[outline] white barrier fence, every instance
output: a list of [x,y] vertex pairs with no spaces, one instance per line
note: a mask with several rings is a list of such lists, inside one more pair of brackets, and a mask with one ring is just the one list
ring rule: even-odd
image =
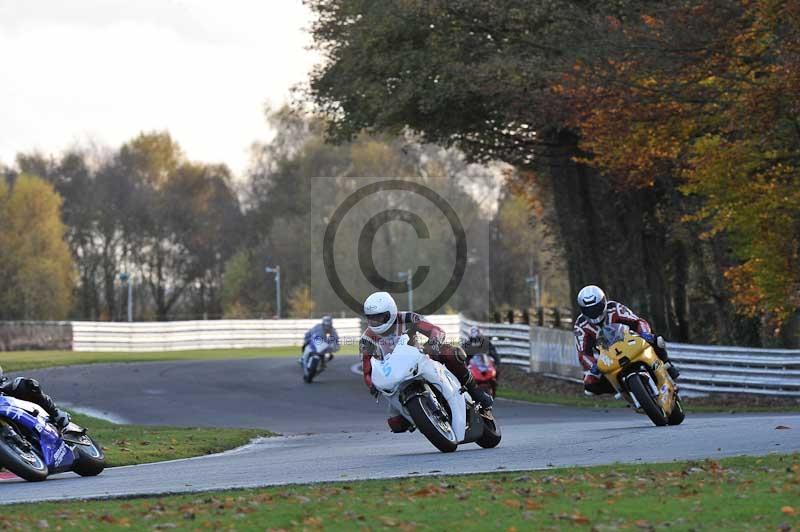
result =
[[[254,348],[280,346],[301,346],[305,332],[318,323],[319,319],[282,320],[222,320],[167,322],[72,322],[72,350],[77,351],[133,352],[213,349]],[[360,318],[336,318],[334,324],[343,345],[357,345],[363,329]],[[460,317],[454,314],[429,316],[430,320],[444,329],[449,339],[459,338]]]
[[[252,348],[301,345],[305,332],[320,321],[316,319],[300,320],[225,320],[131,323],[109,322],[72,322],[72,349],[76,351],[108,351],[112,352],[161,351],[231,348]],[[669,343],[668,350],[681,371],[682,389],[699,392],[751,393],[800,397],[800,350],[786,350],[709,346]],[[429,320],[443,328],[450,342],[467,336],[471,326],[480,326],[486,336],[491,337],[504,362],[524,367],[531,371],[578,381],[583,374],[575,353],[574,340],[571,331],[524,325],[475,322],[459,315],[428,315]],[[357,345],[364,326],[359,318],[334,319],[334,324],[344,345]]]

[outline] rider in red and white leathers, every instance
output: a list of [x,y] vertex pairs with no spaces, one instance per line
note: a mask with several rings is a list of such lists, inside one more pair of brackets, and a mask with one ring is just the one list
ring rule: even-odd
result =
[[[378,392],[373,385],[371,375],[372,367],[371,360],[373,356],[379,357],[392,351],[403,334],[408,334],[411,345],[415,345],[417,331],[429,339],[421,349],[433,359],[443,364],[461,382],[473,399],[485,408],[491,408],[493,401],[492,397],[477,386],[466,364],[466,355],[461,347],[445,344],[445,331],[426,320],[424,316],[413,312],[399,312],[391,295],[385,292],[377,292],[368,297],[364,304],[364,314],[368,323],[368,327],[360,339],[360,349],[364,381],[372,394],[377,396]],[[410,428],[410,423],[398,412],[391,409],[388,421],[390,428],[393,432],[404,432]]]
[[613,386],[601,375],[597,368],[595,354],[597,334],[604,325],[612,323],[622,323],[629,327],[652,345],[656,353],[664,363],[671,376],[676,379],[679,373],[669,360],[663,337],[653,335],[649,322],[639,317],[623,304],[607,299],[604,292],[598,286],[590,285],[583,288],[578,295],[578,304],[582,311],[574,323],[574,333],[579,361],[584,370],[584,387],[587,394],[615,393]]

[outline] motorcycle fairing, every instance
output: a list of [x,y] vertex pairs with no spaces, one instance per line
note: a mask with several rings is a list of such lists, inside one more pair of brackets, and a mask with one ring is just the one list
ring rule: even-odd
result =
[[[390,354],[384,356],[383,360],[374,358],[372,362],[372,383],[378,388],[388,394],[395,394],[400,386],[404,383],[417,380],[424,380],[436,388],[447,401],[451,412],[451,426],[458,440],[463,441],[466,428],[466,404],[458,380],[441,364],[431,359],[417,348],[407,344],[407,335],[403,336]],[[404,416],[408,418],[407,412],[403,412]]]
[[626,327],[624,334],[619,340],[605,348],[601,346],[599,349],[600,353],[597,359],[598,368],[617,391],[625,391],[620,382],[623,377],[641,370],[648,374],[648,380],[655,379],[655,395],[659,404],[665,412],[671,412],[675,404],[676,391],[675,386],[664,365],[660,360],[651,345],[640,336]]
[[303,352],[302,359],[302,367],[308,369],[312,357],[317,356],[324,365],[325,359],[324,353],[330,348],[329,343],[322,341],[317,341],[315,340],[307,344]]
[[0,395],[0,417],[4,417],[26,428],[33,433],[39,435],[39,448],[42,453],[42,457],[45,463],[51,471],[68,469],[75,462],[75,456],[71,449],[64,441],[58,432],[49,422],[48,418],[42,414],[43,409],[35,404],[10,397]]

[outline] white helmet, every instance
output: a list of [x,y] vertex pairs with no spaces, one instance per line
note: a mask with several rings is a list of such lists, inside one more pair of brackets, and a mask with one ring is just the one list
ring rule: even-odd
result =
[[377,334],[382,334],[388,330],[394,325],[398,312],[396,303],[390,294],[386,292],[377,292],[370,295],[364,302],[364,314],[367,320],[369,329]]
[[592,285],[588,285],[580,290],[577,297],[577,302],[582,314],[587,318],[589,322],[595,325],[602,323],[605,318],[607,306],[607,299],[605,293],[598,286]]

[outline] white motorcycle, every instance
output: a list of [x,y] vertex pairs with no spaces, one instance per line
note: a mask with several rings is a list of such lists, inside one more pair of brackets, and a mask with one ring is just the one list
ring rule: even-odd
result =
[[454,452],[459,444],[474,442],[485,448],[493,448],[501,442],[501,434],[491,411],[481,408],[462,388],[456,377],[442,364],[433,360],[414,346],[408,344],[408,335],[403,335],[391,353],[372,360],[372,383],[388,400],[392,406],[417,428],[436,447],[443,452]]
[[329,343],[322,341],[311,341],[306,346],[303,352],[301,362],[303,369],[303,380],[307,383],[311,383],[315,376],[324,371],[327,362],[331,356],[331,347]]

